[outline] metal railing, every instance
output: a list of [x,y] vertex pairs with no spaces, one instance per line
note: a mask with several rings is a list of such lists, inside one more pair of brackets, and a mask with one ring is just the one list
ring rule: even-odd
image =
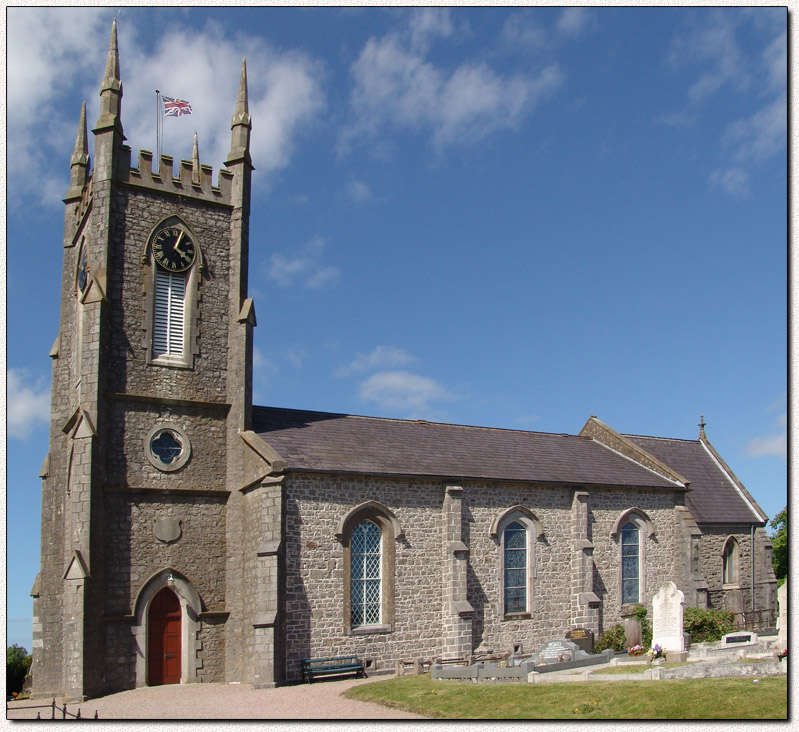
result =
[[[61,719],[67,719],[86,720],[99,719],[98,711],[95,711],[94,717],[82,717],[80,708],[79,707],[76,714],[68,711],[66,702],[63,707],[57,705],[54,698],[51,704],[45,705],[36,705],[21,707],[7,707],[7,716],[9,710],[30,709],[51,709],[51,717],[42,717],[41,712],[37,712],[36,720],[48,719],[52,720]],[[56,712],[60,713],[60,716],[57,716]]]

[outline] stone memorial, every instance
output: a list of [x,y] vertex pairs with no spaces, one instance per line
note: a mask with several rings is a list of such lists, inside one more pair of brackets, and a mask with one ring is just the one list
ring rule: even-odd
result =
[[642,642],[642,630],[640,621],[633,615],[623,616],[622,623],[625,635],[625,647],[629,648],[639,644]]
[[743,627],[745,623],[744,608],[744,597],[740,590],[729,590],[724,599],[724,608],[732,613],[734,617],[734,627]]
[[573,642],[569,640],[553,640],[546,642],[536,656],[536,665],[542,665],[569,662],[574,660],[579,650],[578,646]]
[[591,629],[583,628],[574,628],[566,633],[566,639],[576,644],[579,649],[587,653],[592,654],[594,653],[594,633]]
[[658,645],[666,651],[681,652],[685,651],[685,642],[683,632],[684,602],[684,595],[673,582],[666,582],[660,589],[653,599],[653,625],[652,646]]
[[787,649],[787,629],[788,623],[787,619],[788,609],[787,580],[777,589],[778,615],[777,625],[778,637],[776,648],[780,652]]
[[723,647],[745,645],[753,645],[758,643],[758,634],[748,631],[736,631],[725,635],[720,639],[720,646]]

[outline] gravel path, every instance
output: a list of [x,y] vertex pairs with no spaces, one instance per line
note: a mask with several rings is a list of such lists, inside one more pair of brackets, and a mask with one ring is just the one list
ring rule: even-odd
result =
[[[141,719],[243,719],[303,720],[334,719],[348,720],[361,719],[424,719],[419,715],[366,702],[354,701],[341,696],[342,692],[354,686],[386,679],[386,675],[371,678],[324,681],[269,689],[253,689],[251,684],[231,684],[227,683],[172,685],[139,688],[68,706],[68,711],[75,713],[80,708],[82,717],[92,717],[97,710],[100,720]],[[38,711],[43,718],[50,719],[51,709],[29,709],[34,705],[47,704],[47,700],[28,700],[8,703],[7,719],[35,719]]]

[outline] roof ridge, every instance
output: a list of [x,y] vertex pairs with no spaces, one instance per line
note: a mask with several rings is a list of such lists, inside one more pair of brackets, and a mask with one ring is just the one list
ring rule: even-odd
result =
[[634,438],[636,437],[646,439],[660,440],[674,442],[685,442],[689,443],[700,444],[701,440],[696,439],[669,437],[650,435],[643,435],[627,433],[621,433],[623,437]]
[[328,412],[319,410],[257,405],[253,405],[253,409],[268,409],[289,412],[324,415],[334,417],[344,417],[357,419],[401,422],[411,424],[426,424],[439,426],[481,430],[512,432],[541,435],[545,436],[583,438],[579,435],[564,433],[528,430],[508,427],[495,427],[483,425],[476,425],[448,422],[442,422],[423,419],[416,419],[353,414],[338,412]]

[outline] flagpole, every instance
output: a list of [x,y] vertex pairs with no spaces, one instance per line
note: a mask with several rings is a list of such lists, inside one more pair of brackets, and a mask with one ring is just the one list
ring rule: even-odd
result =
[[160,126],[161,122],[160,109],[160,91],[156,89],[156,161],[156,170],[160,172]]

